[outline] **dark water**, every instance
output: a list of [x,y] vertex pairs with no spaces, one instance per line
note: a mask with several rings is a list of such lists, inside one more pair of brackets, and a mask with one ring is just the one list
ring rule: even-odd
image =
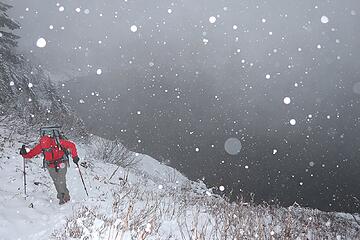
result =
[[[269,94],[258,94],[261,90],[241,90],[247,86],[245,82],[231,88],[215,84],[214,75],[200,74],[196,77],[183,73],[180,80],[161,78],[159,72],[153,72],[143,75],[134,69],[121,74],[114,73],[77,79],[65,85],[62,89],[66,101],[75,107],[90,129],[96,134],[110,138],[119,137],[124,144],[131,149],[147,154],[177,169],[193,180],[201,179],[208,185],[217,189],[221,186],[225,187],[224,194],[233,200],[243,197],[248,201],[251,193],[255,193],[255,202],[260,203],[266,201],[287,206],[296,202],[303,206],[329,211],[359,212],[360,186],[358,179],[360,175],[359,146],[359,96],[354,93],[351,86],[346,90],[330,87],[323,92],[313,84],[309,86],[304,85],[298,92],[293,91],[293,84],[285,86],[287,92],[291,92],[289,105],[284,104],[280,86],[262,86],[264,92]],[[233,156],[225,150],[225,142],[230,138],[237,138],[241,143],[241,151]],[[149,74],[157,76],[154,80],[148,80]],[[294,127],[289,123],[290,119],[296,119]],[[232,150],[239,150],[235,143]],[[310,92],[317,92],[317,94],[306,94]],[[354,84],[349,80],[349,87]],[[79,103],[81,98],[85,103]]]

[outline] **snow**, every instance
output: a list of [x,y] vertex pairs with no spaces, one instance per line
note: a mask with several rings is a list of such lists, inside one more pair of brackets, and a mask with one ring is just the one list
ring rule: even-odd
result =
[[285,97],[283,101],[285,104],[290,104],[291,103],[291,99],[289,97]]
[[[207,239],[219,239],[227,228],[229,231],[227,237],[234,240],[235,232],[248,239],[260,233],[265,237],[279,239],[286,229],[297,236],[308,236],[312,240],[316,230],[318,236],[333,236],[336,226],[336,236],[342,239],[350,239],[355,236],[355,223],[350,214],[337,214],[330,217],[318,211],[302,209],[298,207],[280,208],[253,207],[245,203],[241,205],[227,203],[216,195],[201,182],[192,182],[174,169],[160,163],[147,155],[137,154],[138,164],[128,169],[97,160],[93,155],[96,137],[90,139],[88,143],[77,143],[79,155],[82,162],[86,162],[87,167],[80,168],[89,193],[87,198],[78,171],[71,162],[67,174],[67,183],[71,197],[70,202],[60,206],[56,198],[56,193],[48,173],[41,168],[43,158],[39,157],[26,162],[27,195],[25,200],[23,189],[23,160],[18,154],[18,150],[25,139],[34,141],[38,138],[35,132],[25,136],[10,129],[4,125],[0,125],[0,139],[4,144],[0,152],[0,235],[2,240],[22,239],[33,240],[62,239],[114,240],[121,235],[123,240],[139,239],[141,235],[147,239],[182,239],[183,233],[190,233],[185,226],[192,226],[194,236],[188,239],[198,239],[201,233]],[[291,226],[286,221],[290,213],[292,220]],[[12,135],[11,140],[6,140],[5,136]],[[224,191],[225,187],[220,185],[219,190]],[[230,223],[230,229],[228,224],[223,224],[223,220]],[[258,222],[259,226],[252,224]],[[317,217],[313,219],[314,213]]]
[[62,12],[66,9],[62,6],[60,6],[59,9],[60,12]]
[[217,19],[216,18],[215,16],[211,16],[210,18],[209,16],[209,22],[213,24],[214,23],[215,23]]
[[45,39],[41,37],[41,38],[38,39],[36,43],[36,46],[40,48],[44,48],[46,45],[47,44]]
[[296,125],[296,120],[295,119],[291,119],[290,122],[290,123],[292,126]]
[[329,18],[326,16],[322,16],[321,18],[321,22],[325,24],[329,22]]
[[130,29],[132,32],[136,32],[138,29],[136,25],[132,25],[130,28]]
[[269,74],[267,74],[265,75],[266,79],[270,79],[271,77],[271,75]]
[[32,83],[28,83],[28,87],[31,88],[33,87],[33,84]]
[[96,73],[97,75],[101,75],[102,73],[102,69],[97,69]]

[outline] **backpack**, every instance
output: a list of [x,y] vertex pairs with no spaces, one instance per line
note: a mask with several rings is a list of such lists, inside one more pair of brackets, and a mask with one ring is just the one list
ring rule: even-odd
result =
[[[59,149],[60,148],[65,154],[66,158],[65,160],[69,167],[69,155],[68,150],[62,147],[60,143],[60,139],[62,139],[67,140],[67,139],[61,130],[61,126],[46,126],[48,127],[44,127],[40,128],[40,137],[44,136],[46,135],[55,140],[56,143]],[[45,158],[45,152],[48,151],[52,151],[52,149],[43,149],[44,158],[43,161],[43,167],[45,170],[45,163],[46,165]]]

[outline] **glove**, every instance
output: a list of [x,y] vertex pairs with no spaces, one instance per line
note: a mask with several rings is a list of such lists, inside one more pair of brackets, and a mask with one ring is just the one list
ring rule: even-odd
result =
[[20,155],[24,155],[28,153],[27,152],[25,146],[26,145],[22,145],[22,148],[20,150]]
[[73,162],[77,165],[79,161],[80,160],[78,156],[77,156],[73,158]]

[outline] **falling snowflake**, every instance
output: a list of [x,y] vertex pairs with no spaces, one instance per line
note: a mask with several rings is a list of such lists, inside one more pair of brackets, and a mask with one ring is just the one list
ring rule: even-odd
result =
[[273,149],[273,155],[274,155],[278,152],[277,149]]
[[80,99],[79,102],[80,104],[84,104],[86,102],[82,99]]
[[289,97],[285,97],[283,101],[285,104],[290,104],[291,103],[291,99]]
[[171,14],[172,13],[172,9],[168,9],[168,13]]
[[33,86],[32,82],[31,84],[30,82],[28,85],[29,88],[32,88]]
[[79,7],[74,10],[78,13],[80,13],[81,9]]
[[215,16],[211,16],[209,19],[209,22],[213,24],[214,23],[215,23],[217,19],[216,18]]
[[290,122],[290,123],[293,127],[296,123],[296,120],[295,119],[291,119]]
[[85,14],[89,14],[90,12],[90,10],[89,9],[85,9],[84,12]]
[[138,29],[136,25],[132,25],[130,28],[130,29],[132,32],[136,32]]
[[14,86],[14,82],[12,81],[10,81],[10,86]]
[[326,16],[322,16],[321,18],[321,22],[325,24],[329,22],[329,18]]
[[97,75],[101,75],[102,73],[102,69],[97,69],[96,73]]
[[37,47],[42,48],[44,48],[45,47],[47,43],[45,39],[43,38],[39,38],[36,43]]
[[233,25],[233,30],[237,30],[238,28],[238,26],[237,25]]
[[270,74],[266,74],[265,78],[266,76],[266,79],[270,79],[271,77],[271,75]]
[[50,25],[49,28],[51,30],[55,27],[52,25]]
[[64,11],[64,7],[62,6],[60,6],[59,9],[60,12],[63,12]]
[[219,190],[223,192],[225,189],[225,187],[224,186],[220,186],[219,189]]

